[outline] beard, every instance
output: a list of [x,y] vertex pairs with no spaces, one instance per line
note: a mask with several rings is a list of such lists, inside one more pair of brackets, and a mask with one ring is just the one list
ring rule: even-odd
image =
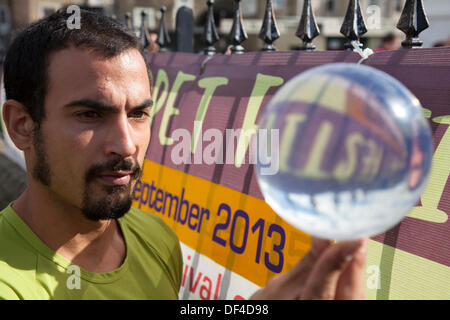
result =
[[[94,221],[102,220],[117,219],[121,217],[130,210],[132,203],[132,182],[138,180],[142,174],[142,170],[140,166],[130,158],[114,158],[105,163],[92,166],[86,173],[85,178],[85,185],[82,206],[82,214],[88,219]],[[101,186],[102,190],[105,195],[96,198],[92,195],[95,193],[94,187],[95,181],[101,173],[106,171],[110,172],[119,171],[127,171],[131,172],[130,177],[130,181],[127,185],[113,186]]]
[[[122,158],[118,156],[115,158],[111,159],[105,163],[91,166],[87,171],[84,177],[84,186],[83,197],[81,205],[81,212],[86,219],[93,221],[116,219],[123,217],[130,209],[132,204],[132,184],[142,176],[142,168],[137,162],[130,158]],[[33,178],[47,187],[51,188],[52,172],[49,163],[44,142],[39,126],[34,129],[33,139],[35,150],[36,162],[32,171]],[[101,185],[101,191],[102,195],[96,197],[95,194],[100,192],[96,188],[96,180],[102,172],[121,171],[126,171],[131,172],[130,177],[130,181],[127,185],[113,186],[109,186]]]
[[40,125],[36,124],[33,130],[33,142],[35,150],[36,161],[34,166],[32,170],[32,175],[34,179],[40,182],[45,186],[50,188],[51,180],[51,176],[50,167],[48,163],[48,158],[46,153],[43,139],[42,134],[40,129]]

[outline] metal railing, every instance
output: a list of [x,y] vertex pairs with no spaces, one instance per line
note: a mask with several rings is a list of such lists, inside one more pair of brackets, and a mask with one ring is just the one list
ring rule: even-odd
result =
[[[406,38],[402,43],[402,47],[408,49],[420,48],[424,44],[419,38],[420,33],[429,27],[429,23],[422,0],[406,0],[406,2],[397,25],[398,29],[405,33]],[[345,50],[353,50],[352,42],[362,47],[360,39],[368,31],[363,16],[359,0],[349,0],[348,6],[340,32],[346,39]],[[320,35],[320,30],[315,17],[312,5],[313,0],[305,0],[299,23],[295,35],[304,42],[298,50],[314,51],[316,47],[313,42],[316,37]],[[272,0],[267,0],[265,12],[259,37],[264,43],[262,51],[276,51],[274,43],[280,36],[273,6]],[[248,39],[244,26],[240,0],[234,0],[232,27],[228,37],[232,54],[240,54],[246,52],[242,44]],[[219,41],[219,37],[214,19],[214,0],[206,0],[207,12],[202,38],[203,48],[202,52],[210,57],[216,54],[215,44]],[[161,17],[156,40],[161,52],[167,51],[172,44],[165,21],[166,7],[160,7]],[[138,33],[144,47],[147,48],[152,42],[145,12],[141,12],[141,26]],[[179,43],[186,42],[186,38],[191,40],[193,35],[193,23],[188,28],[185,23],[180,29],[177,22],[177,43],[176,48],[180,47]],[[188,9],[181,13],[182,7],[177,14],[177,20],[189,19],[193,21],[192,10]],[[131,14],[127,13],[124,21],[129,28],[135,31],[131,19]]]

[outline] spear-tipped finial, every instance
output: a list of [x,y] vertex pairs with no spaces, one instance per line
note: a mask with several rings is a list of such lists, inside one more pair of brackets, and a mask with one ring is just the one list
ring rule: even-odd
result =
[[163,6],[160,8],[161,16],[158,34],[157,41],[156,41],[160,47],[160,52],[164,52],[168,51],[167,46],[170,44],[171,40],[166,27],[165,20],[165,14],[167,10],[166,6]]
[[241,0],[234,0],[234,18],[232,28],[229,36],[231,40],[232,44],[231,51],[235,54],[242,54],[245,50],[241,43],[245,41],[248,37],[243,25],[243,21],[241,9],[241,3],[240,5]]
[[406,34],[406,40],[402,42],[402,48],[420,48],[424,43],[418,38],[421,32],[429,27],[429,23],[424,7],[422,0],[407,0],[399,21],[397,27]]
[[348,41],[345,45],[346,50],[353,50],[352,41],[357,41],[359,46],[362,47],[362,45],[359,41],[361,36],[365,34],[368,31],[365,24],[361,9],[360,2],[359,0],[350,0],[344,21],[340,31],[347,39]]
[[262,51],[275,51],[276,49],[272,42],[276,41],[280,36],[280,32],[279,32],[277,23],[273,7],[272,0],[267,0],[264,18],[262,26],[260,31],[259,38],[264,41],[264,46]]
[[217,29],[215,25],[214,14],[213,3],[214,5],[214,0],[208,0],[207,3],[208,9],[205,27],[204,29],[203,40],[207,46],[204,50],[204,54],[210,56],[214,56],[216,52],[214,45],[219,39]]
[[145,11],[142,11],[141,14],[141,20],[140,35],[139,35],[141,43],[144,49],[145,49],[150,45],[151,41],[149,36],[148,31],[147,15]]
[[320,35],[320,31],[318,26],[316,20],[311,4],[311,0],[304,0],[304,4],[301,19],[298,27],[296,32],[296,36],[303,40],[303,46],[299,48],[301,50],[314,51],[316,48],[312,41],[315,38]]

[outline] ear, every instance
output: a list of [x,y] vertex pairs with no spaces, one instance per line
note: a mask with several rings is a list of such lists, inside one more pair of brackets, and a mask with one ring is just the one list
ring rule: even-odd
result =
[[24,151],[28,149],[32,146],[33,142],[33,134],[34,122],[31,117],[26,110],[25,106],[21,103],[15,100],[9,100],[4,103],[3,108],[3,118],[6,128],[11,139],[18,149]]

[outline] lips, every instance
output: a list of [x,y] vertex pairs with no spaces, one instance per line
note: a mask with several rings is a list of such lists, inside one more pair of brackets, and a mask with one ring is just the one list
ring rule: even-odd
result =
[[105,172],[99,175],[99,179],[105,184],[115,186],[126,185],[130,182],[131,178],[132,172],[119,171],[117,172]]

